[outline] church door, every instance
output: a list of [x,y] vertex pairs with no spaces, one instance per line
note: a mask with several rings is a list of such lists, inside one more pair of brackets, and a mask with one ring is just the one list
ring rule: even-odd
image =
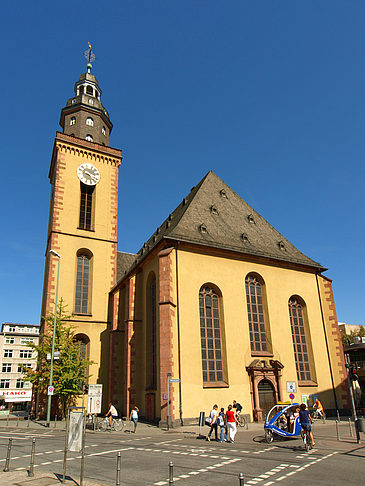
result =
[[263,418],[265,418],[270,409],[275,405],[275,395],[274,388],[271,382],[267,380],[261,380],[258,385],[259,402],[262,413]]

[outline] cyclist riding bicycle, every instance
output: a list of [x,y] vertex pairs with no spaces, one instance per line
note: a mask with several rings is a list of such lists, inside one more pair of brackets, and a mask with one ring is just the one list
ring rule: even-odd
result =
[[315,444],[313,434],[311,430],[311,423],[313,423],[313,421],[310,415],[308,409],[307,411],[306,406],[303,402],[300,406],[299,415],[299,421],[304,432],[309,431],[311,439],[312,445],[314,446]]
[[233,407],[235,410],[237,415],[241,415],[240,414],[243,408],[241,404],[237,402],[235,401],[237,400],[233,400]]
[[109,419],[110,428],[112,425],[112,420],[118,418],[118,413],[116,409],[112,404],[110,401],[109,406],[110,406],[109,410],[106,415]]
[[320,418],[323,418],[324,414],[324,411],[323,406],[317,397],[315,400],[314,406],[313,406],[315,410],[316,410],[319,415]]

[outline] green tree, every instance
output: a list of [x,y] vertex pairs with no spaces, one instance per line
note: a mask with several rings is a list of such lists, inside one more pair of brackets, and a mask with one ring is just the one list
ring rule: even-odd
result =
[[351,333],[347,335],[345,331],[341,331],[341,337],[343,346],[347,346],[356,342],[356,337],[365,337],[365,326],[361,326],[360,325],[359,330],[349,332]]
[[[72,405],[75,401],[76,396],[82,392],[82,383],[89,378],[88,372],[88,368],[93,362],[86,359],[80,354],[80,344],[75,339],[75,328],[68,321],[72,316],[66,314],[66,307],[61,299],[58,306],[55,330],[55,352],[59,353],[59,358],[54,360],[53,369],[53,378],[52,383],[54,387],[54,396],[58,396],[61,407],[61,412],[66,415],[67,406]],[[37,370],[32,370],[27,368],[23,368],[24,380],[32,383],[37,386],[40,394],[47,394],[47,388],[49,384],[51,361],[46,355],[51,355],[54,319],[54,314],[50,314],[46,318],[45,332],[41,337],[39,345],[31,343],[27,344],[37,353],[38,361]]]

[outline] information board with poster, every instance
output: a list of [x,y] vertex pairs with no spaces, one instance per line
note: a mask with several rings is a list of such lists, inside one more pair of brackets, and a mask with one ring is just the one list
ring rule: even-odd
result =
[[68,438],[67,447],[69,451],[80,452],[82,449],[83,441],[84,419],[84,410],[70,410],[69,413]]
[[102,389],[103,385],[101,384],[89,384],[88,397],[87,413],[90,414],[97,414],[101,413],[102,393]]

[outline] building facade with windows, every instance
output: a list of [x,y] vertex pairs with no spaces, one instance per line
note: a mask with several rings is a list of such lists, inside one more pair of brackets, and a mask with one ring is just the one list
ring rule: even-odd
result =
[[6,404],[6,408],[10,408],[10,404],[17,404],[18,408],[26,408],[32,397],[32,383],[23,380],[23,367],[36,369],[37,363],[37,355],[28,346],[29,342],[37,345],[39,341],[39,326],[26,324],[8,323],[3,323],[1,328],[0,337],[0,401],[3,405]]
[[325,268],[302,253],[266,221],[215,174],[210,171],[190,192],[142,247],[131,264],[127,261],[122,273],[123,262],[120,254],[120,279],[111,291],[113,312],[111,316],[110,397],[125,412],[136,403],[148,419],[166,421],[168,387],[170,402],[169,416],[176,423],[196,418],[200,411],[208,412],[214,403],[225,407],[235,399],[240,402],[251,419],[261,421],[275,402],[289,400],[292,392],[296,401],[310,401],[311,396],[318,395],[328,411],[349,407],[346,371],[331,284],[331,280],[323,275]]
[[[137,404],[141,415],[149,420],[166,422],[168,414],[173,423],[195,419],[201,410],[207,412],[215,402],[225,407],[235,399],[240,402],[251,419],[260,420],[275,402],[288,399],[294,389],[295,400],[304,401],[311,395],[319,395],[326,409],[342,409],[349,406],[344,360],[330,278],[323,275],[324,267],[302,253],[264,219],[213,172],[209,172],[147,240],[136,254],[117,251],[118,170],[122,160],[121,151],[109,146],[109,137],[112,127],[108,114],[100,100],[101,90],[95,77],[89,72],[81,75],[74,89],[75,94],[62,109],[60,123],[63,131],[56,134],[49,174],[51,189],[50,217],[47,239],[42,315],[53,313],[59,257],[61,262],[59,295],[67,306],[85,356],[95,362],[90,367],[90,382],[104,385],[103,401],[105,409],[110,399],[124,416]],[[60,257],[50,254],[52,248]]]

